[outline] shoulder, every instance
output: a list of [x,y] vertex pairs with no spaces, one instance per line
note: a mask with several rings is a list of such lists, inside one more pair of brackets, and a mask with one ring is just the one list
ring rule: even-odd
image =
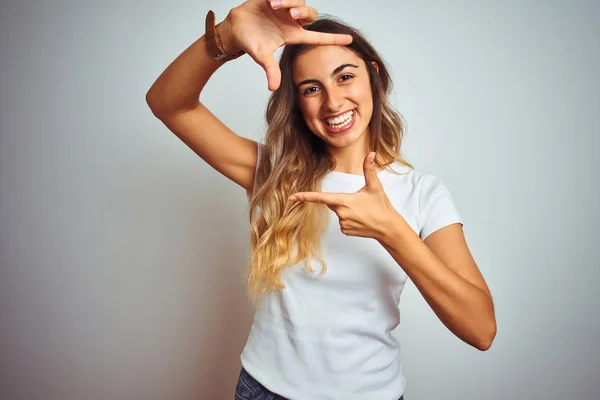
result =
[[426,195],[429,193],[434,193],[438,190],[444,189],[445,185],[437,175],[409,167],[398,162],[395,162],[385,170],[384,178],[393,186],[407,185],[416,190],[416,193],[422,193]]
[[448,188],[444,182],[438,175],[411,168],[395,162],[391,167],[396,172],[386,171],[381,180],[384,188],[389,196],[396,197],[405,201],[411,201],[417,208],[419,214],[431,212],[433,207],[442,207],[442,203],[448,205],[453,203],[452,197]]
[[[445,183],[438,175],[417,170],[402,165],[395,170],[401,174],[391,182],[396,181],[390,186],[398,188],[397,190],[391,188],[390,192],[395,193],[404,193],[404,200],[410,203],[410,209],[416,216],[416,220],[415,229],[423,241],[426,238],[432,233],[446,226],[457,223],[463,224],[462,218],[458,210],[451,194]],[[404,209],[408,207],[405,202]]]

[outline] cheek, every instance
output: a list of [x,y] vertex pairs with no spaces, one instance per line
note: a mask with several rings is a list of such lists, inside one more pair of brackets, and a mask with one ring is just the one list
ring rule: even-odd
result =
[[[309,118],[317,118],[319,114],[320,110],[320,104],[316,101],[307,101],[305,105],[305,115]],[[314,100],[316,99],[311,99]]]
[[314,121],[319,117],[320,108],[317,102],[305,102],[300,108],[301,113],[304,119],[308,126],[314,125],[318,121]]
[[361,95],[362,97],[365,102],[372,105],[372,94],[371,87],[368,81],[362,86]]
[[349,87],[346,93],[346,97],[354,103],[358,104],[361,108],[363,113],[367,112],[372,109],[373,102],[372,101],[372,95],[370,86],[368,81]]
[[368,114],[372,113],[373,109],[373,99],[372,94],[370,88],[367,88],[369,89],[361,93],[361,102],[363,106],[363,111],[370,113]]

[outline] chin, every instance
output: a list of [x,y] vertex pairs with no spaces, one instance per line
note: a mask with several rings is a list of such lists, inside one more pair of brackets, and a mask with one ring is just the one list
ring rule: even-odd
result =
[[363,134],[359,134],[357,129],[356,133],[351,131],[347,134],[336,136],[332,136],[325,134],[320,135],[321,139],[331,146],[338,148],[342,148],[350,146],[358,142],[362,138]]

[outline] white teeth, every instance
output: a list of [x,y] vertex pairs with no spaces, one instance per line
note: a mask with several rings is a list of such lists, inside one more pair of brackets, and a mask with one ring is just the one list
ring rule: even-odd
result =
[[330,126],[335,128],[339,128],[342,127],[347,124],[351,120],[353,116],[354,110],[352,110],[338,117],[329,119],[326,119],[326,123]]

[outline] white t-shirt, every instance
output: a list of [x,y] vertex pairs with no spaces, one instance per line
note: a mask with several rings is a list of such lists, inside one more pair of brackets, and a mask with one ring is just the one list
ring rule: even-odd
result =
[[[404,392],[406,382],[399,356],[400,345],[390,332],[400,323],[399,300],[408,276],[391,256],[375,239],[347,236],[341,232],[336,214],[329,210],[329,224],[322,238],[322,249],[328,268],[324,276],[319,279],[320,263],[312,262],[315,276],[310,276],[301,264],[284,268],[280,278],[285,287],[281,291],[268,294],[260,299],[248,339],[241,356],[242,366],[258,381],[269,390],[291,400],[397,400]],[[379,171],[378,176],[391,203],[422,240],[435,231],[450,224],[462,222],[448,190],[436,176],[419,173],[396,162],[392,167],[400,176],[388,170]],[[364,176],[331,171],[324,179],[321,192],[355,192],[365,185]]]

